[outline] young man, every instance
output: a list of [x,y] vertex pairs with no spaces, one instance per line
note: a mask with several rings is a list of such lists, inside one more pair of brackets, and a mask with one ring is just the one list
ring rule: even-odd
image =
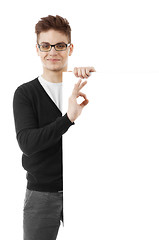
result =
[[[62,135],[73,125],[75,121],[81,113],[83,108],[88,104],[88,100],[85,94],[80,91],[84,86],[88,82],[79,80],[74,87],[68,102],[68,112],[62,117],[61,99],[62,79],[62,73],[67,71],[68,57],[73,53],[73,45],[71,42],[71,29],[67,20],[59,16],[50,16],[43,18],[36,24],[35,29],[37,36],[37,42],[36,46],[37,52],[41,59],[43,66],[43,74],[35,79],[19,86],[14,93],[13,104],[13,108],[17,141],[23,153],[22,158],[22,164],[27,173],[27,186],[23,212],[24,212],[23,218],[24,240],[52,240],[56,239],[61,219],[63,222],[63,189],[62,166]],[[94,67],[86,68],[75,68],[74,73],[77,77],[84,78],[89,77],[90,73],[95,71]],[[80,95],[84,100],[81,104],[77,104],[77,99]]]

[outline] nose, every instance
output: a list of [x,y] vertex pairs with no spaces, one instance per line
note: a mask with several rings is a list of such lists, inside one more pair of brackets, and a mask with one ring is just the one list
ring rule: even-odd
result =
[[51,55],[57,55],[57,52],[53,46],[49,52]]

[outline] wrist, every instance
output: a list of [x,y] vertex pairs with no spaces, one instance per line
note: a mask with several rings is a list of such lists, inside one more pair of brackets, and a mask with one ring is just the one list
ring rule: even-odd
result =
[[67,112],[67,116],[72,123],[74,122],[74,120]]

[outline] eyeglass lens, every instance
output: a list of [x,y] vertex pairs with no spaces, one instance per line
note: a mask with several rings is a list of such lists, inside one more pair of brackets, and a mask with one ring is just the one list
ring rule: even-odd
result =
[[[51,45],[48,43],[42,43],[40,46],[40,50],[43,51],[50,51],[51,49]],[[60,51],[66,50],[66,46],[67,47],[65,43],[59,43],[55,45],[55,50]]]

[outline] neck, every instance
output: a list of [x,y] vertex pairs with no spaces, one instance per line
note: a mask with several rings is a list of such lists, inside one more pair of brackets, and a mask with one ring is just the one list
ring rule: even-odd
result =
[[62,82],[62,73],[67,71],[67,67],[66,69],[64,69],[57,71],[51,71],[47,69],[43,69],[43,72],[42,77],[46,80],[53,83],[58,83]]

